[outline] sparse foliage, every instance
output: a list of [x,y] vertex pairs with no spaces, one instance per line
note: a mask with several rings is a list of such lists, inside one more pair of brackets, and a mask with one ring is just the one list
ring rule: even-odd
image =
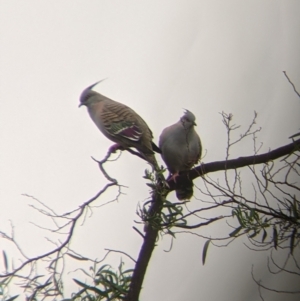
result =
[[[59,214],[38,199],[28,195],[35,203],[32,208],[53,221],[54,228],[44,228],[44,230],[63,235],[63,239],[53,241],[54,247],[46,253],[31,258],[26,255],[15,238],[13,225],[11,234],[0,232],[0,239],[10,242],[19,252],[21,259],[19,265],[10,267],[11,257],[2,249],[4,270],[0,275],[0,295],[3,300],[10,301],[17,299],[19,295],[11,295],[8,288],[14,285],[23,288],[27,300],[104,300],[115,300],[138,301],[144,277],[153,252],[161,237],[169,234],[173,241],[178,235],[191,234],[205,239],[202,255],[202,263],[205,264],[209,259],[209,250],[215,246],[226,246],[241,236],[248,237],[248,248],[255,250],[269,250],[270,254],[267,266],[272,274],[290,273],[300,278],[299,246],[300,238],[300,188],[299,184],[300,168],[300,139],[295,140],[298,134],[293,135],[291,143],[260,155],[262,144],[258,146],[257,135],[261,129],[256,126],[257,116],[256,111],[249,126],[242,132],[239,125],[233,124],[233,115],[221,112],[222,120],[227,132],[227,141],[225,159],[217,162],[203,163],[188,172],[183,173],[174,180],[165,181],[163,174],[165,170],[153,172],[147,170],[144,177],[152,191],[150,197],[147,201],[139,203],[137,208],[138,224],[142,224],[143,230],[133,227],[143,240],[139,255],[136,259],[121,250],[108,250],[103,259],[97,260],[85,257],[78,252],[72,249],[72,238],[76,233],[78,224],[84,224],[89,213],[118,199],[122,192],[122,185],[115,179],[110,176],[104,167],[107,163],[112,161],[110,151],[102,161],[95,160],[108,183],[92,198],[77,208],[63,214]],[[185,183],[198,178],[200,183],[196,187],[201,197],[201,207],[191,202],[172,202],[168,199],[169,193]],[[66,258],[74,260],[78,269],[89,279],[84,281],[78,276],[74,281],[80,290],[69,298],[64,299],[63,274]],[[230,159],[233,147],[248,140],[252,140],[253,154],[249,156]],[[119,253],[133,261],[133,268],[125,268],[123,259],[116,270],[104,261],[110,253]],[[219,222],[227,232],[216,237],[206,236],[201,232],[203,228]],[[99,198],[105,199],[104,193],[114,187],[117,188],[116,197],[96,207],[95,203]],[[277,263],[274,254],[279,249],[285,251],[286,259],[283,265]],[[263,298],[262,289],[277,291],[264,285],[255,276],[254,270],[252,270],[253,279],[258,285],[261,298]],[[87,271],[80,263],[87,263],[91,266]],[[291,291],[281,291],[287,293],[300,293],[297,289]],[[217,171],[223,172],[221,176],[215,176]],[[292,86],[296,89],[285,73]],[[39,272],[43,268],[43,273]]]

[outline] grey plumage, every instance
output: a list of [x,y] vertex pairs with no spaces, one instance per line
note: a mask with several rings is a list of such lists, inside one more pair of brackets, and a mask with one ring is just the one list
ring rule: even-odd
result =
[[[162,152],[162,157],[167,166],[167,167],[173,178],[176,182],[176,177],[181,172],[190,170],[200,159],[202,150],[201,141],[195,129],[195,117],[193,113],[187,110],[185,112],[178,122],[164,129],[161,134],[159,140],[159,147]],[[193,194],[193,184],[192,181],[188,185],[178,188],[176,191],[177,198],[181,200],[191,198]]]
[[156,169],[158,165],[154,155],[154,151],[160,152],[159,148],[152,142],[153,136],[151,131],[146,123],[134,110],[123,104],[110,99],[107,97],[91,89],[100,82],[97,82],[84,90],[80,97],[80,106],[85,105],[87,108],[91,118],[99,129],[106,137],[125,149],[132,147],[136,148],[141,155]]

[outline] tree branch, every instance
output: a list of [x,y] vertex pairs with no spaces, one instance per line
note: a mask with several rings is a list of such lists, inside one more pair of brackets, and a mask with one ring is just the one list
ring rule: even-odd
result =
[[[159,229],[150,225],[146,226],[146,231],[143,244],[140,251],[132,277],[129,291],[127,296],[125,300],[128,301],[138,301],[140,292],[142,287],[143,280],[146,273],[147,267],[152,255],[153,251],[155,247],[155,243],[158,235]],[[158,193],[153,193],[152,200],[152,204],[149,210],[150,214],[154,216],[159,216],[161,212],[162,208],[163,200],[163,196]]]
[[294,91],[298,96],[299,97],[300,97],[300,93],[297,91],[295,86],[286,73],[286,71],[283,71],[284,74],[287,79],[292,86],[294,90]]
[[274,150],[264,154],[245,157],[240,157],[236,159],[212,162],[210,163],[202,164],[191,170],[190,171],[181,173],[180,176],[176,177],[176,184],[173,179],[169,180],[168,183],[171,192],[178,187],[182,186],[186,183],[190,183],[190,180],[193,180],[208,173],[224,170],[235,169],[251,165],[262,164],[279,158],[290,154],[300,149],[300,138],[287,145],[278,148]]

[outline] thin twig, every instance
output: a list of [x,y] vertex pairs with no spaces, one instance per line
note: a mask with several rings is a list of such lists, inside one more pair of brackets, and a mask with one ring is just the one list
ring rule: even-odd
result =
[[297,91],[295,86],[286,73],[286,71],[283,71],[284,74],[287,79],[292,86],[294,90],[294,91],[298,96],[299,97],[300,97],[300,93]]

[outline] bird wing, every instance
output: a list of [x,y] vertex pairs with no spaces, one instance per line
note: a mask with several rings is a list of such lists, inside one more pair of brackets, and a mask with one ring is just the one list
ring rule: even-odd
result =
[[111,136],[120,137],[136,142],[140,140],[143,133],[143,128],[140,123],[139,116],[130,108],[120,103],[115,102],[111,100],[112,101],[107,101],[103,107],[101,117],[103,121],[104,130]]
[[200,159],[202,154],[202,148],[201,141],[199,135],[195,132],[194,131],[194,136],[193,140],[194,146],[194,151],[195,155],[194,159],[194,163],[193,165],[197,163]]
[[198,163],[201,157],[202,152],[202,148],[201,141],[198,135],[194,130],[193,133],[190,139],[189,144],[189,148],[188,146],[187,151],[186,156],[187,154],[185,165],[187,169],[191,169],[194,165]]

